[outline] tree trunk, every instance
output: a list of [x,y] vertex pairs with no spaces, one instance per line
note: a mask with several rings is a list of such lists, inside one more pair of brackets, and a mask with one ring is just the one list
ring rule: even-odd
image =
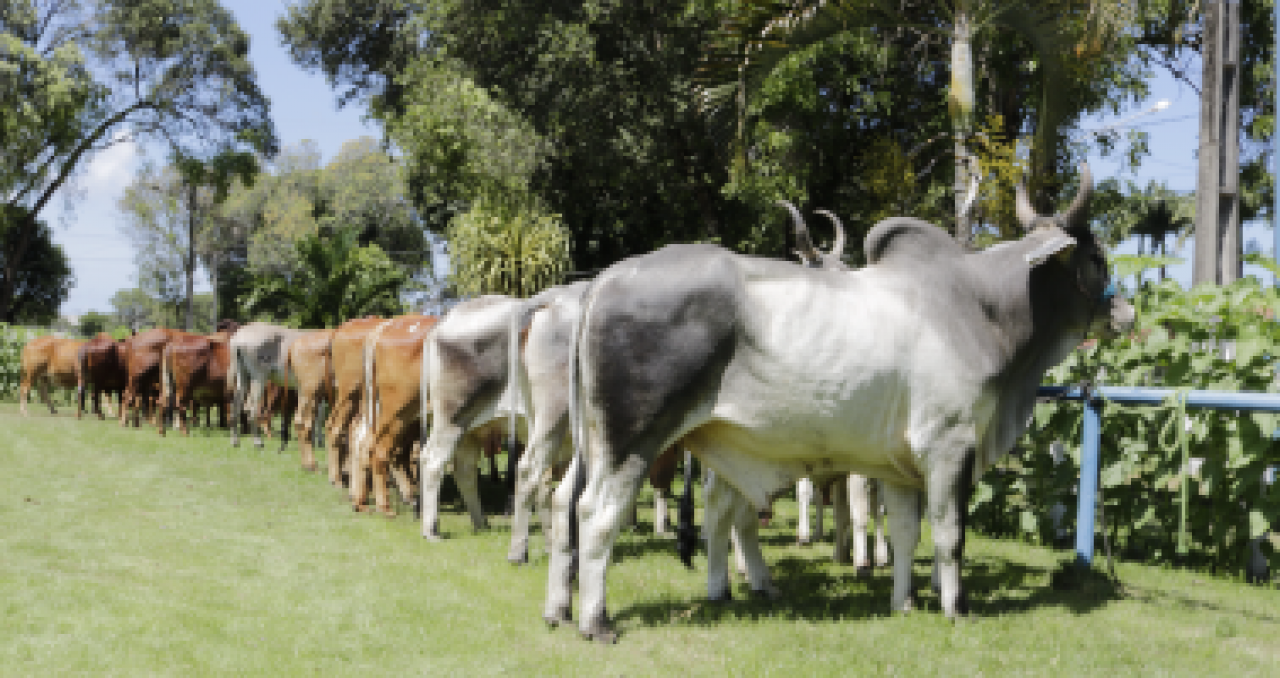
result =
[[950,89],[948,105],[952,121],[954,144],[954,176],[955,238],[962,243],[968,243],[971,237],[971,227],[969,218],[964,212],[965,195],[969,179],[970,168],[967,145],[975,102],[975,94],[972,51],[972,27],[966,2],[957,2],[952,40]]

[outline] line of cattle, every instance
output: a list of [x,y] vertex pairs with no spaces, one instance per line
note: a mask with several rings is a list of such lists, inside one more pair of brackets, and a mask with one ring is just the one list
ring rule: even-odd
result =
[[[316,403],[328,399],[329,481],[348,484],[354,508],[364,509],[371,485],[375,508],[391,516],[390,483],[420,509],[423,537],[438,539],[439,490],[449,464],[475,529],[487,526],[477,489],[477,464],[486,440],[513,428],[525,444],[515,475],[510,561],[527,561],[530,512],[539,506],[551,556],[544,619],[554,625],[569,621],[574,583],[581,594],[579,628],[586,638],[616,640],[605,606],[605,576],[613,543],[634,508],[637,491],[647,478],[657,487],[660,531],[677,448],[691,451],[709,471],[704,512],[709,598],[729,598],[728,551],[733,539],[753,593],[776,594],[758,541],[756,511],[802,477],[833,487],[854,512],[837,511],[837,557],[853,546],[858,567],[867,568],[868,477],[881,479],[894,553],[915,553],[924,506],[933,526],[935,577],[947,617],[968,612],[959,574],[969,493],[980,474],[1011,447],[1026,426],[1041,378],[1092,330],[1131,326],[1134,311],[1110,286],[1104,252],[1087,226],[1088,168],[1069,209],[1052,217],[1038,216],[1020,187],[1016,210],[1026,237],[979,251],[968,251],[934,225],[908,218],[885,219],[865,236],[866,267],[851,271],[839,261],[844,232],[830,213],[840,235],[829,255],[814,249],[799,213],[791,207],[802,265],[735,254],[714,246],[677,245],[619,262],[590,281],[549,289],[528,300],[489,295],[461,303],[441,318],[420,315],[352,320],[333,330],[295,330],[259,323],[205,337],[165,329],[145,332],[113,345],[124,367],[122,416],[148,393],[184,412],[199,398],[231,402],[232,413],[252,412],[257,427],[273,383],[296,391],[298,436],[304,469],[317,467],[310,445]],[[894,558],[892,609],[907,612],[913,605],[910,556]],[[76,355],[83,380],[95,389],[108,385],[91,348],[98,337]],[[682,525],[679,549],[689,563],[692,530]],[[23,404],[30,384],[24,350]],[[53,347],[51,361],[73,349]]]

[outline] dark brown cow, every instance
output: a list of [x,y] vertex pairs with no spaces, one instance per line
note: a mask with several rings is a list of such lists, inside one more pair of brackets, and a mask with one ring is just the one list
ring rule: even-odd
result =
[[383,322],[365,338],[365,395],[361,405],[361,425],[351,461],[351,499],[355,510],[363,510],[367,499],[366,473],[371,477],[376,508],[389,517],[396,515],[389,504],[388,479],[393,472],[402,497],[410,500],[416,496],[415,474],[417,465],[413,463],[413,447],[422,435],[422,359],[423,341],[439,318],[414,314],[402,316]]
[[78,385],[78,395],[77,418],[81,417],[85,407],[86,394],[91,399],[94,413],[101,419],[105,419],[101,399],[103,393],[116,394],[118,399],[117,406],[121,405],[124,391],[127,385],[127,373],[124,362],[124,341],[117,341],[106,333],[100,333],[92,339],[84,343],[79,349],[80,379]]
[[125,426],[132,410],[134,427],[140,426],[140,410],[144,401],[149,402],[158,395],[161,373],[161,365],[164,347],[176,336],[185,334],[177,330],[158,328],[144,331],[130,338],[124,345],[125,362],[128,375],[120,417],[121,426]]
[[331,409],[326,425],[326,439],[328,450],[328,467],[329,481],[336,486],[345,485],[349,475],[350,439],[351,428],[361,403],[363,388],[363,347],[365,337],[385,320],[378,317],[367,317],[348,321],[336,328],[330,343],[330,362],[332,390],[329,400]]
[[20,411],[25,417],[28,413],[26,406],[30,390],[34,384],[52,414],[56,414],[51,395],[51,388],[61,388],[72,389],[78,386],[79,374],[78,351],[83,342],[53,335],[47,335],[33,339],[24,346],[21,357],[21,375],[19,395]]

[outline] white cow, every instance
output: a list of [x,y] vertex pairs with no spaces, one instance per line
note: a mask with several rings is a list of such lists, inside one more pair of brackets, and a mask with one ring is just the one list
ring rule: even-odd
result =
[[[617,263],[598,276],[585,300],[576,349],[574,429],[580,448],[554,498],[557,515],[577,513],[579,624],[584,636],[610,642],[616,637],[606,613],[605,576],[612,545],[651,461],[678,439],[755,507],[802,476],[857,473],[883,479],[895,553],[892,610],[911,610],[911,570],[921,521],[919,495],[927,497],[944,613],[950,617],[968,612],[960,578],[968,497],[979,474],[1007,451],[1025,428],[1041,377],[1094,329],[1128,327],[1134,310],[1110,285],[1104,251],[1087,226],[1086,205],[1091,185],[1085,169],[1080,193],[1061,216],[1038,217],[1020,190],[1017,211],[1027,236],[978,252],[968,252],[939,227],[906,217],[886,220],[872,228],[863,244],[869,264],[858,271],[811,270],[702,245],[674,246]],[[575,531],[555,529],[544,618],[554,625],[570,618]]]

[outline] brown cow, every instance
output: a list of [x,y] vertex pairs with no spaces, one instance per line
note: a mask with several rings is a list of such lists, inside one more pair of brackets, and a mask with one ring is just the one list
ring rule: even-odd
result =
[[239,325],[231,321],[219,322],[220,331],[208,336],[176,332],[162,349],[160,389],[164,413],[158,420],[158,431],[163,436],[173,409],[177,410],[180,429],[184,435],[189,435],[187,411],[198,405],[217,408],[219,412],[219,424],[226,427],[231,395],[227,380],[230,363],[228,341]]
[[164,348],[175,336],[185,334],[177,330],[159,328],[144,331],[128,339],[124,344],[125,363],[128,375],[120,417],[120,426],[126,426],[131,407],[134,417],[134,426],[138,428],[141,406],[144,402],[149,402],[158,395],[161,373],[161,365]]
[[332,389],[332,372],[330,368],[330,346],[335,330],[316,330],[296,338],[289,346],[289,369],[293,374],[297,384],[296,394],[297,398],[296,415],[294,422],[299,443],[302,469],[315,472],[317,465],[312,446],[313,429],[320,402],[327,399]]
[[106,333],[100,333],[80,347],[78,356],[80,379],[78,385],[78,395],[77,418],[81,417],[85,407],[86,394],[92,402],[93,410],[101,419],[105,419],[102,408],[101,397],[104,391],[109,395],[115,393],[118,399],[118,406],[122,403],[123,393],[127,384],[127,373],[124,363],[123,349],[124,341],[116,341]]
[[350,495],[355,511],[363,510],[367,499],[366,472],[371,476],[376,508],[389,517],[395,516],[388,497],[388,475],[393,472],[402,498],[412,500],[416,497],[415,467],[412,450],[423,435],[422,414],[422,360],[423,340],[438,321],[436,317],[412,314],[385,321],[364,339],[365,396],[361,404],[361,420],[351,459]]
[[51,388],[75,389],[79,382],[78,350],[84,342],[57,336],[47,335],[33,339],[24,346],[21,357],[21,372],[19,396],[20,411],[24,416],[29,415],[26,406],[31,387],[35,385],[41,397],[48,406],[51,414],[57,414],[50,393]]
[[350,437],[351,427],[359,408],[363,390],[363,348],[365,336],[384,321],[381,317],[371,317],[347,321],[334,330],[330,345],[330,362],[332,391],[329,400],[331,410],[326,423],[326,439],[328,450],[328,465],[329,481],[336,486],[345,485],[349,475]]

